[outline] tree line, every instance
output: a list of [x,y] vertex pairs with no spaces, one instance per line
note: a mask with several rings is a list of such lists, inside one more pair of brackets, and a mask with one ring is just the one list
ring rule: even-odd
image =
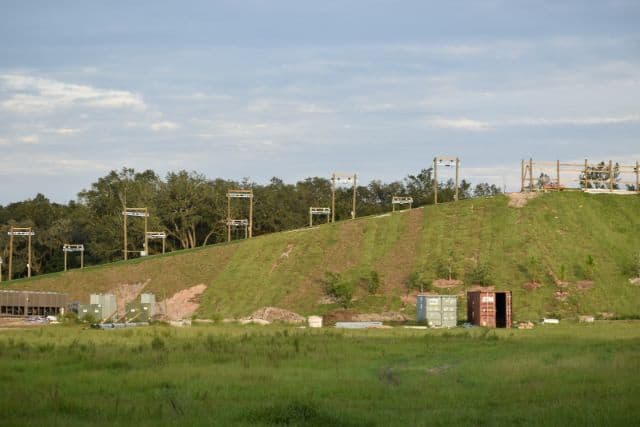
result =
[[[252,189],[254,194],[254,211],[253,234],[258,235],[308,226],[309,206],[326,207],[331,206],[331,180],[320,177],[310,177],[290,185],[275,177],[266,184],[259,184],[246,179],[238,182],[219,178],[209,179],[201,173],[183,170],[168,173],[163,179],[151,169],[139,172],[131,168],[112,171],[78,193],[77,200],[62,204],[52,202],[42,194],[37,194],[34,198],[0,206],[0,256],[4,262],[5,277],[9,254],[9,237],[7,233],[11,227],[32,227],[35,233],[32,239],[32,273],[39,274],[64,270],[63,243],[82,243],[85,248],[85,264],[98,264],[122,259],[124,207],[147,207],[149,211],[148,231],[163,231],[167,233],[167,250],[187,249],[226,241],[227,190],[240,188]],[[433,203],[433,169],[427,168],[414,175],[407,175],[403,180],[386,183],[376,180],[356,187],[357,215],[362,216],[390,211],[392,196],[412,196],[414,207]],[[13,265],[14,278],[27,276],[27,238],[14,238]],[[473,188],[470,182],[462,180],[459,186],[459,198],[492,196],[502,192],[498,187],[482,182]],[[338,187],[336,191],[336,220],[351,218],[352,188]],[[143,221],[128,218],[128,249],[143,250],[144,233]],[[438,199],[444,202],[454,200],[455,182],[449,180],[439,184]],[[248,218],[248,203],[233,200],[231,219]],[[147,252],[151,254],[160,252],[161,245],[150,242]],[[69,258],[69,266],[74,266],[73,256]]]

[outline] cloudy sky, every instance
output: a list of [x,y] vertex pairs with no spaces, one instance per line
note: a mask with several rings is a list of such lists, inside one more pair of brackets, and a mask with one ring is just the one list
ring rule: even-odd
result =
[[435,155],[461,157],[462,176],[474,182],[487,181],[516,190],[521,158],[547,160],[613,159],[631,163],[640,157],[640,1],[461,1],[441,2],[386,0],[353,1],[249,0],[217,1],[170,1],[3,0],[0,16],[0,204],[32,197],[40,191],[55,201],[68,201],[97,178],[124,166],[155,170],[162,175],[171,170],[195,170],[210,176],[265,182],[274,175],[291,182],[309,176],[329,176],[332,171],[356,172],[363,179],[397,180],[428,166]]

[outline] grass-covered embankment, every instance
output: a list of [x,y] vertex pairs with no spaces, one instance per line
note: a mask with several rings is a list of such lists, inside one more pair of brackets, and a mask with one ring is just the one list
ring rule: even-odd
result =
[[198,315],[202,317],[225,317],[245,315],[263,306],[278,306],[306,314],[322,314],[337,308],[337,304],[323,304],[323,278],[326,271],[337,272],[355,283],[375,270],[381,277],[381,287],[375,295],[369,295],[362,285],[358,287],[352,309],[363,312],[404,310],[411,314],[415,307],[401,298],[407,294],[406,283],[412,273],[426,284],[451,272],[464,284],[448,289],[431,288],[432,292],[460,295],[460,317],[464,319],[465,291],[478,280],[502,290],[513,290],[514,319],[535,319],[545,316],[573,317],[579,314],[612,313],[619,316],[637,316],[640,286],[628,282],[637,273],[640,244],[640,197],[570,193],[549,193],[531,200],[523,208],[508,207],[508,198],[472,199],[383,216],[369,217],[297,231],[265,235],[246,241],[214,246],[51,275],[37,276],[30,281],[22,280],[2,287],[62,291],[70,293],[73,300],[88,301],[89,292],[105,292],[122,283],[147,283],[145,290],[156,293],[160,299],[182,289],[202,283],[208,286]]

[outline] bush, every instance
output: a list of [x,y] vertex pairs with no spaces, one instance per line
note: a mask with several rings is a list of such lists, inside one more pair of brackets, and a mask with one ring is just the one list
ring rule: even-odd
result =
[[595,260],[592,255],[588,255],[586,260],[585,263],[585,268],[584,272],[585,274],[585,279],[593,279],[594,274],[596,265]]
[[353,282],[343,278],[338,273],[326,272],[325,275],[325,286],[327,294],[331,296],[341,305],[345,308],[349,307],[352,301],[356,288],[355,284]]
[[477,284],[485,286],[491,284],[490,269],[489,264],[483,263],[477,263],[468,273],[467,282],[473,284]]
[[421,292],[423,292],[430,289],[430,283],[422,277],[420,273],[414,270],[409,276],[405,284],[409,293],[413,290],[418,290]]
[[379,275],[376,271],[372,270],[368,276],[363,278],[362,281],[365,284],[367,292],[372,295],[376,294],[380,288],[381,284],[381,280]]

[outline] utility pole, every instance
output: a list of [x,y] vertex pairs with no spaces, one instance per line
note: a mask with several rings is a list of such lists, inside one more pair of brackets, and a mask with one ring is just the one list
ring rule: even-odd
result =
[[8,233],[10,237],[9,258],[9,263],[8,280],[12,280],[12,276],[13,272],[12,268],[13,254],[13,246],[14,236],[28,236],[28,257],[27,268],[28,278],[31,278],[31,274],[32,252],[32,236],[36,234],[33,232],[31,227],[13,227],[13,225]]
[[336,173],[334,172],[331,177],[332,185],[332,197],[331,214],[331,218],[332,222],[335,222],[335,200],[336,186],[339,184],[352,184],[353,188],[352,202],[351,219],[356,219],[356,208],[357,186],[357,175],[355,174]]

